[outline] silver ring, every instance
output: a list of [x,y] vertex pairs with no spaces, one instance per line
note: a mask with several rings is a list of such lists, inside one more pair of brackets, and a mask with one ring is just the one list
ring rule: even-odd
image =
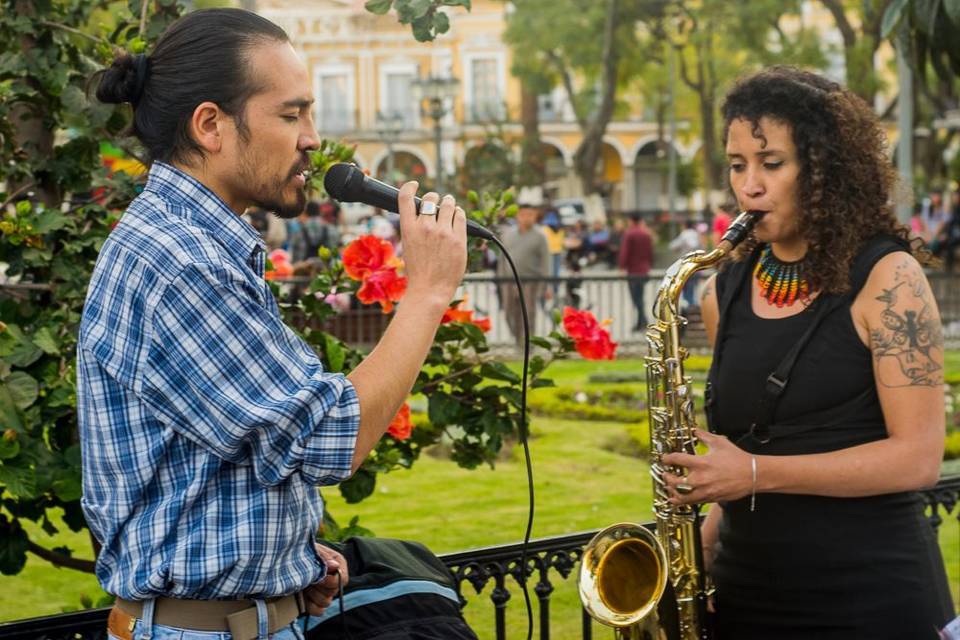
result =
[[676,490],[679,494],[683,495],[687,495],[691,493],[694,489],[694,487],[688,484],[684,483],[676,484]]
[[432,216],[437,215],[438,207],[436,203],[431,201],[427,201],[423,200],[421,204],[419,212],[421,216],[422,215]]

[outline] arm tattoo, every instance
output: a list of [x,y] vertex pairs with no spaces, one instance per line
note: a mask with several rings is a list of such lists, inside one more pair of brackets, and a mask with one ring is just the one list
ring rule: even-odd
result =
[[934,358],[943,348],[942,328],[936,317],[934,301],[927,287],[922,272],[905,259],[895,270],[894,285],[875,298],[886,306],[881,313],[882,327],[871,330],[871,343],[878,381],[886,387],[929,386],[943,385],[943,368]]

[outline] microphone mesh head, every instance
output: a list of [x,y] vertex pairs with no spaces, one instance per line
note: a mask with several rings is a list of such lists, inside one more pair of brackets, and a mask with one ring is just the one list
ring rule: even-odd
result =
[[360,171],[353,165],[346,163],[338,163],[329,168],[324,178],[324,187],[327,193],[334,198],[341,201],[351,201],[351,190],[350,188],[351,178]]

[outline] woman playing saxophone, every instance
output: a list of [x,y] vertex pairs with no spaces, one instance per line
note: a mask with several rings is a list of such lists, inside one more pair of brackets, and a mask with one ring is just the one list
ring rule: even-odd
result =
[[[938,308],[922,268],[930,255],[896,219],[891,203],[894,180],[879,121],[870,107],[847,89],[811,73],[778,66],[743,79],[728,94],[722,109],[730,185],[740,208],[765,213],[748,238],[706,286],[701,309],[714,350],[708,417],[713,433],[697,432],[710,451],[703,455],[669,453],[662,461],[685,471],[685,476],[663,474],[673,504],[714,503],[700,529],[705,561],[715,583],[716,634],[718,638],[931,639],[954,615],[942,559],[916,490],[937,482],[944,438],[943,343]],[[783,378],[785,363],[797,344],[802,344]]]

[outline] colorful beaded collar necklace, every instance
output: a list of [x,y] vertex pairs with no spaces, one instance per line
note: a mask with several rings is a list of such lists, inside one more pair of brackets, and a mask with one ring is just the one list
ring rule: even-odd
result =
[[781,261],[774,255],[768,245],[763,250],[754,270],[754,275],[760,288],[760,293],[767,303],[778,307],[791,306],[798,300],[805,300],[809,297],[810,287],[803,274],[803,260],[788,262]]

